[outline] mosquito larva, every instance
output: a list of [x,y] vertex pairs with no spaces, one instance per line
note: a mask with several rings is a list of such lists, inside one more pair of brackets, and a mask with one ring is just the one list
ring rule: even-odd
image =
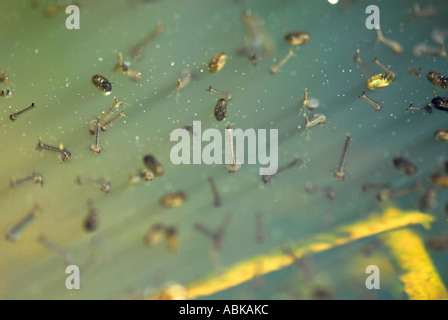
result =
[[334,170],[334,177],[339,180],[342,181],[345,179],[345,168],[346,160],[350,143],[351,143],[351,138],[350,134],[347,134],[347,135],[343,150],[340,160],[338,168]]
[[261,213],[256,213],[255,217],[256,221],[256,242],[260,244],[264,243],[264,232],[263,221],[263,217]]
[[101,129],[99,125],[98,125],[96,129],[95,142],[95,144],[91,146],[90,147],[91,152],[95,154],[99,154],[101,153],[100,138]]
[[[313,118],[310,121],[307,115],[305,115],[305,131],[308,131],[310,127],[312,127],[318,125],[322,125],[327,122],[327,119],[325,115],[321,114],[315,114]],[[302,126],[298,126],[299,130],[301,127]]]
[[409,106],[409,107],[406,108],[406,112],[409,111],[425,111],[429,113],[427,114],[432,114],[433,110],[431,106],[429,105],[427,105],[423,107],[414,107],[412,101]]
[[28,177],[16,180],[15,177],[11,177],[10,185],[13,187],[29,182],[33,182],[42,186],[43,186],[44,180],[43,176],[41,174],[35,173],[34,174]]
[[384,44],[389,47],[394,54],[401,54],[403,51],[403,49],[400,43],[396,41],[388,39],[385,37],[384,37],[380,28],[377,28],[377,41]]
[[389,68],[391,67],[387,67],[379,61],[377,57],[374,58],[374,63],[382,69],[389,75],[394,79],[396,78],[396,74]]
[[282,167],[278,168],[278,169],[276,173],[272,175],[263,175],[262,177],[262,181],[266,184],[275,176],[283,172],[287,171],[292,168],[301,166],[303,163],[303,161],[298,157],[296,157],[293,161],[287,164]]
[[208,177],[208,181],[213,194],[214,200],[214,206],[216,207],[220,207],[221,205],[221,199],[216,186],[212,177]]
[[422,68],[415,69],[417,68],[414,67],[409,67],[407,70],[407,72],[415,76],[420,80],[421,78],[422,72]]
[[42,143],[42,137],[38,137],[38,144],[36,148],[36,150],[41,150],[41,149],[49,151],[56,152],[61,154],[62,161],[65,162],[71,159],[71,153],[67,150],[65,149],[63,144],[60,144],[59,148],[47,145]]
[[365,183],[362,187],[362,191],[365,192],[375,189],[386,189],[390,188],[390,184],[386,183]]
[[440,49],[435,49],[437,48],[430,47],[424,43],[420,43],[422,44],[417,44],[413,49],[413,53],[414,57],[419,57],[423,55],[436,56],[440,56],[446,58],[448,58],[448,56],[446,52],[445,45],[444,43],[440,43],[441,47]]
[[437,12],[435,8],[430,4],[424,8],[422,9],[418,3],[413,5],[413,14],[415,17],[422,18],[428,18],[435,17],[437,14]]
[[38,213],[42,211],[39,205],[36,204],[29,214],[26,216],[13,227],[9,229],[9,230],[6,236],[7,239],[13,241],[13,242],[17,242],[20,238],[22,234],[25,230],[35,219],[38,215]]
[[360,51],[358,48],[353,58],[358,65],[362,72],[366,78],[370,78],[373,74],[373,73],[369,68],[362,60],[360,56]]
[[64,249],[54,242],[47,239],[45,235],[40,235],[38,239],[39,244],[40,243],[48,249],[61,257],[63,261],[65,266],[72,265],[73,263],[74,257],[72,253]]
[[117,116],[110,120],[105,123],[100,127],[103,132],[106,132],[109,127],[113,124],[118,121],[122,118],[126,117],[125,111],[121,111],[121,113],[117,115]]
[[135,70],[129,68],[130,64],[129,62],[124,62],[123,59],[123,54],[119,53],[119,58],[117,63],[113,69],[113,71],[120,71],[124,74],[128,76],[131,80],[136,81],[140,81],[142,77],[141,73]]
[[181,78],[179,79],[178,80],[176,87],[173,91],[169,96],[173,95],[174,94],[178,94],[179,91],[187,86],[193,79],[193,74],[191,70],[187,69],[185,70],[183,70],[181,74]]
[[215,90],[214,87],[213,89],[211,84],[207,90],[208,91],[214,93],[218,95],[224,96],[224,98],[228,101],[230,101],[232,99],[232,95],[231,93],[223,92],[225,91]]
[[226,160],[226,166],[228,170],[228,172],[232,173],[236,173],[237,172],[241,169],[241,165],[236,161],[234,148],[233,143],[233,129],[231,129],[231,127],[230,123],[227,124],[226,135],[226,144],[225,142],[227,152],[225,162]]
[[36,107],[35,106],[33,102],[31,105],[24,109],[20,111],[12,113],[9,117],[11,121],[15,121],[17,116],[19,116],[19,115],[32,109]]
[[361,98],[366,101],[370,104],[375,108],[375,111],[379,111],[382,110],[382,105],[377,102],[376,102],[372,99],[366,96],[365,91],[363,91],[361,96],[358,97]]
[[319,194],[324,195],[326,196],[328,200],[334,200],[336,195],[335,194],[334,190],[332,188],[324,189],[317,188],[313,187],[310,183],[307,183],[305,187],[305,191],[309,194]]
[[201,233],[205,236],[212,240],[214,246],[217,251],[220,251],[222,247],[223,237],[226,230],[229,224],[231,218],[231,214],[226,214],[223,219],[219,228],[214,232],[211,231],[202,224],[198,223],[195,224],[194,227],[197,231]]
[[280,68],[294,55],[294,52],[292,48],[291,48],[285,56],[277,63],[271,66],[270,69],[269,68],[271,74],[273,74],[277,73]]
[[134,59],[137,60],[141,59],[143,51],[145,48],[147,46],[159,35],[163,32],[164,28],[163,29],[163,24],[160,22],[158,22],[155,29],[149,35],[136,45],[134,47],[131,51],[131,53]]
[[420,180],[419,179],[416,184],[410,187],[399,189],[392,190],[388,188],[382,190],[378,193],[376,197],[378,201],[382,202],[390,199],[394,199],[403,197],[421,190],[422,186],[422,184]]
[[100,126],[103,121],[108,120],[111,116],[121,105],[125,103],[125,101],[123,100],[118,100],[115,96],[114,98],[114,102],[112,106],[106,111],[101,113],[101,115],[96,120],[92,120],[89,126],[89,131],[91,135],[95,135],[97,127]]
[[78,174],[78,176],[76,182],[76,183],[81,185],[86,184],[94,186],[100,187],[100,190],[105,193],[109,193],[111,189],[111,185],[110,182],[99,180],[87,179],[82,176],[82,174]]

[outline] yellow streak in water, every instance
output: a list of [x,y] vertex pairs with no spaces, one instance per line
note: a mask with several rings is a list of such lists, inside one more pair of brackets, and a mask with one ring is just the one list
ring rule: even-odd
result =
[[448,293],[427,252],[421,238],[412,230],[405,229],[395,231],[382,235],[382,240],[389,246],[391,251],[402,271],[400,278],[404,285],[404,290],[411,300],[433,300],[448,299]]
[[[411,225],[420,224],[427,228],[434,219],[432,216],[416,211],[403,211],[397,208],[389,208],[381,215],[373,215],[365,220],[341,227],[330,233],[321,234],[314,236],[307,240],[291,245],[291,247],[298,259],[308,253],[318,253],[356,240],[399,228]],[[291,257],[283,253],[281,248],[275,248],[272,253],[256,256],[248,260],[231,267],[222,275],[205,278],[193,283],[187,287],[189,299],[210,295],[243,283],[263,274],[267,274],[290,265],[294,262]],[[262,261],[263,268],[258,267]]]

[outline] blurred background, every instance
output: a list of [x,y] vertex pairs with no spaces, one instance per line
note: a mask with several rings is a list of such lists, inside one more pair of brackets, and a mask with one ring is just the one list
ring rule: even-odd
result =
[[[425,190],[382,204],[375,199],[377,191],[362,192],[363,183],[388,183],[394,189],[406,188],[421,180],[425,189],[431,187],[437,191],[436,202],[418,217],[433,220],[429,228],[423,228],[420,220],[399,225],[408,229],[423,246],[427,264],[435,272],[442,287],[448,283],[447,226],[447,191],[431,183],[430,174],[443,171],[443,164],[448,160],[446,142],[433,139],[433,132],[446,126],[447,113],[436,109],[433,113],[406,110],[410,103],[424,107],[434,96],[434,88],[439,96],[448,96],[448,91],[430,84],[425,75],[432,70],[448,75],[447,56],[415,54],[415,46],[422,44],[439,50],[441,46],[430,36],[438,28],[439,39],[447,34],[447,1],[370,1],[342,0],[335,4],[322,0],[205,0],[104,1],[0,0],[0,71],[4,71],[10,84],[0,82],[0,90],[11,90],[11,97],[0,97],[0,299],[137,299],[157,297],[172,282],[182,287],[180,297],[204,299],[412,299],[402,280],[403,268],[393,249],[393,237],[384,243],[383,230],[338,243],[335,239],[344,238],[341,227],[361,225],[373,215],[380,215],[388,208],[398,208],[402,215],[419,210],[419,200]],[[170,132],[199,120],[204,128],[218,128],[223,134],[228,122],[235,128],[279,129],[279,167],[299,157],[305,164],[273,177],[266,185],[258,174],[259,165],[243,165],[240,171],[231,175],[224,165],[173,165],[170,160]],[[120,108],[128,115],[101,134],[102,153],[97,155],[88,150],[96,138],[88,133],[89,123],[114,103],[114,97],[125,102]],[[366,77],[352,57],[359,48],[361,58],[374,74],[385,72],[372,62],[375,57],[396,73],[396,80],[387,87],[372,92],[366,88]],[[377,41],[377,32],[365,27],[367,5],[379,6],[382,35],[399,43],[404,52],[395,55],[388,46]],[[153,154],[164,168],[164,174],[150,182],[130,183],[130,173],[144,169],[143,156]],[[283,58],[292,46],[283,40],[284,33],[299,30],[310,32],[309,43],[292,47],[294,54],[274,75],[268,69]],[[304,130],[303,90],[320,103],[316,110],[306,110],[309,117],[318,112],[327,116],[327,123]],[[232,94],[227,119],[219,122],[211,116],[219,96],[207,91],[209,86]],[[28,226],[16,243],[6,238],[7,232],[29,213],[36,203],[43,209],[40,215]],[[66,290],[66,262],[81,267],[81,290]],[[157,224],[176,229],[174,238],[164,237],[153,247],[146,240],[148,232]],[[226,217],[231,217],[222,235],[222,247],[217,251],[212,240],[196,229],[197,222],[214,233]],[[56,153],[35,150],[40,135],[44,143],[58,147],[61,142],[73,155],[65,164]],[[347,158],[345,181],[333,178],[348,132],[352,139]],[[381,290],[366,290],[366,266],[373,264],[381,269]],[[391,161],[396,155],[408,158],[419,168],[411,178],[396,170]],[[80,7],[80,30],[67,30],[65,7],[71,3]],[[166,208],[159,203],[164,195],[182,190],[187,197],[180,207]],[[99,214],[99,227],[91,234],[82,227],[89,214],[88,198]],[[76,184],[78,174],[90,179],[110,181],[112,189],[106,195],[96,186]],[[211,74],[205,65],[220,51],[229,55],[223,70]],[[112,93],[106,96],[91,83],[94,74],[100,74],[112,82]],[[11,176],[20,179],[35,173],[41,173],[45,182],[42,187],[32,182],[10,187]],[[141,73],[140,82],[114,68],[121,52],[130,69]],[[135,59],[131,50],[154,32],[159,22],[164,30],[145,45],[140,59]],[[305,245],[322,234],[331,244],[327,250],[311,250]],[[332,188],[335,200],[305,191],[307,182],[320,189]],[[234,276],[227,286],[223,279],[242,263],[247,266],[240,281]],[[359,97],[363,91],[384,107],[379,113]],[[212,176],[223,203],[217,208],[207,178]],[[34,103],[36,107],[11,121],[9,115]],[[287,249],[305,248],[305,254],[294,259]],[[269,271],[265,267],[273,256],[284,259]],[[422,68],[421,80],[407,71],[409,67]],[[428,239],[438,239],[438,251],[428,245]],[[240,53],[244,45],[252,50],[248,56]],[[191,293],[198,287],[206,287],[205,293]],[[178,240],[178,251],[168,247]],[[378,224],[389,228],[387,219]],[[176,91],[180,78],[183,86]]]

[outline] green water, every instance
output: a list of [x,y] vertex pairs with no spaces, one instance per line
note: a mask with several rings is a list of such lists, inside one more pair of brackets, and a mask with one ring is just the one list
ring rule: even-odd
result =
[[[284,244],[306,238],[364,218],[372,212],[381,210],[372,193],[362,194],[361,187],[364,182],[391,182],[394,188],[408,186],[420,178],[429,187],[428,174],[447,160],[446,143],[434,141],[432,135],[435,130],[446,126],[446,113],[436,110],[432,115],[404,112],[409,103],[424,105],[432,99],[434,86],[423,77],[431,69],[448,75],[448,61],[441,57],[412,57],[412,47],[426,40],[430,46],[429,34],[434,27],[445,28],[448,7],[444,1],[431,1],[438,10],[437,18],[407,20],[414,1],[361,2],[345,11],[324,1],[261,1],[163,0],[145,3],[129,1],[85,1],[81,9],[81,30],[66,30],[66,15],[63,11],[48,19],[42,13],[52,1],[38,1],[38,8],[31,8],[31,1],[1,1],[0,6],[0,66],[14,86],[12,98],[0,98],[0,235],[0,299],[50,299],[121,298],[173,280],[185,285],[215,271],[209,256],[209,241],[192,227],[198,221],[212,229],[217,228],[226,213],[233,214],[220,255],[223,268]],[[274,178],[269,185],[264,186],[258,173],[258,165],[246,165],[236,174],[228,174],[224,166],[171,165],[169,133],[195,120],[201,120],[203,128],[224,129],[228,120],[234,128],[279,129],[279,165],[287,164],[298,154],[306,164]],[[329,287],[337,299],[363,298],[365,265],[356,263],[362,247],[375,239],[366,239],[316,255],[313,259],[313,280],[306,284],[293,266],[264,276],[261,289],[247,283],[206,298],[305,298],[304,288],[319,286]],[[295,49],[295,54],[276,75],[268,74],[274,59],[263,59],[254,67],[247,58],[236,53],[245,40],[241,11],[244,7],[265,21],[264,28],[277,44],[275,59],[280,60],[290,49],[282,40],[284,30],[307,30],[311,35],[310,43]],[[384,106],[377,114],[369,104],[357,98],[365,88],[366,79],[351,57],[357,49],[361,49],[361,57],[376,74],[383,71],[372,63],[375,56],[397,73],[397,80],[386,89],[366,93]],[[115,124],[101,139],[103,152],[95,156],[88,150],[94,139],[88,133],[88,123],[113,103],[113,96],[126,100],[126,121]],[[82,274],[82,290],[65,290],[65,268],[60,258],[36,241],[41,233],[74,254],[76,266],[90,266]],[[144,245],[143,238],[151,226],[158,221],[179,228],[180,252],[171,255],[163,243],[153,248]],[[304,124],[298,105],[305,89],[322,103],[317,112],[325,114],[329,122],[323,126],[311,128],[310,139],[296,126]],[[386,46],[375,42],[377,32],[365,28],[365,9],[368,4],[380,5],[383,34],[401,43],[405,53],[395,57]],[[128,186],[129,173],[143,167],[142,156],[153,153],[165,167],[165,175],[151,182]],[[26,231],[18,243],[7,242],[3,235],[31,209],[35,202],[41,205],[44,213]],[[233,94],[226,121],[218,122],[210,116],[218,97],[207,92],[208,85]],[[439,190],[437,207],[431,212],[437,219],[430,231],[414,228],[425,238],[433,233],[446,232],[447,220],[443,208],[448,198],[445,190]],[[392,266],[382,289],[373,297],[383,299],[407,298]],[[142,60],[132,61],[129,50],[153,30],[157,22],[163,22],[164,32],[145,49]],[[347,165],[348,174],[344,182],[336,181],[331,174],[339,160],[347,132],[352,136]],[[137,85],[123,74],[112,71],[120,51],[144,77]],[[88,211],[86,201],[92,199],[101,216],[100,229],[91,237],[81,228]],[[45,143],[56,146],[62,142],[72,153],[71,162],[61,164],[57,155],[35,149],[39,135]],[[420,170],[412,179],[397,172],[390,162],[395,155],[403,155],[413,160]],[[113,188],[107,196],[95,188],[74,184],[78,173],[88,177],[110,179]],[[184,190],[189,198],[182,207],[169,209],[159,206],[159,200],[165,193]],[[9,189],[10,176],[25,177],[35,170],[45,177],[44,188],[31,184]],[[221,50],[230,56],[220,73],[209,74],[203,64]],[[306,181],[323,188],[334,187],[336,198],[332,203],[321,196],[305,194],[304,188]],[[112,95],[106,97],[92,85],[91,76],[98,73],[114,81]],[[188,68],[198,75],[178,96],[170,96],[182,71]],[[439,253],[431,256],[446,286],[448,282],[447,256]],[[255,243],[255,216],[256,212],[263,214],[266,236],[264,244]],[[214,208],[207,176],[214,177],[223,201],[223,207]],[[33,103],[37,106],[13,123],[8,119],[11,113]],[[396,203],[403,209],[416,209],[417,196],[409,196]],[[406,72],[409,66],[422,67],[423,76],[421,81]],[[387,262],[389,252],[381,245],[374,256]],[[439,96],[447,95],[447,90],[438,88]]]

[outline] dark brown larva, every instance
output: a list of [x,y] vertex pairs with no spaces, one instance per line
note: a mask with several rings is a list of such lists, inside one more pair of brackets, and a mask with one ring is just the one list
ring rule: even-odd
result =
[[215,106],[214,113],[214,115],[217,121],[221,121],[227,117],[227,103],[226,99],[222,98],[218,100]]
[[150,154],[145,156],[144,155],[143,162],[147,169],[148,169],[155,175],[153,176],[159,177],[163,175],[164,171],[164,170],[161,164],[160,163],[153,155]]
[[95,75],[92,77],[92,81],[94,85],[102,91],[105,95],[109,95],[111,93],[112,89],[112,85],[110,81],[104,77],[100,75]]
[[410,161],[402,157],[397,157],[393,159],[393,164],[396,169],[402,173],[409,176],[415,175],[417,172],[417,167]]
[[440,73],[434,71],[430,71],[427,75],[427,79],[432,83],[442,88],[448,88],[448,77],[447,77]]

